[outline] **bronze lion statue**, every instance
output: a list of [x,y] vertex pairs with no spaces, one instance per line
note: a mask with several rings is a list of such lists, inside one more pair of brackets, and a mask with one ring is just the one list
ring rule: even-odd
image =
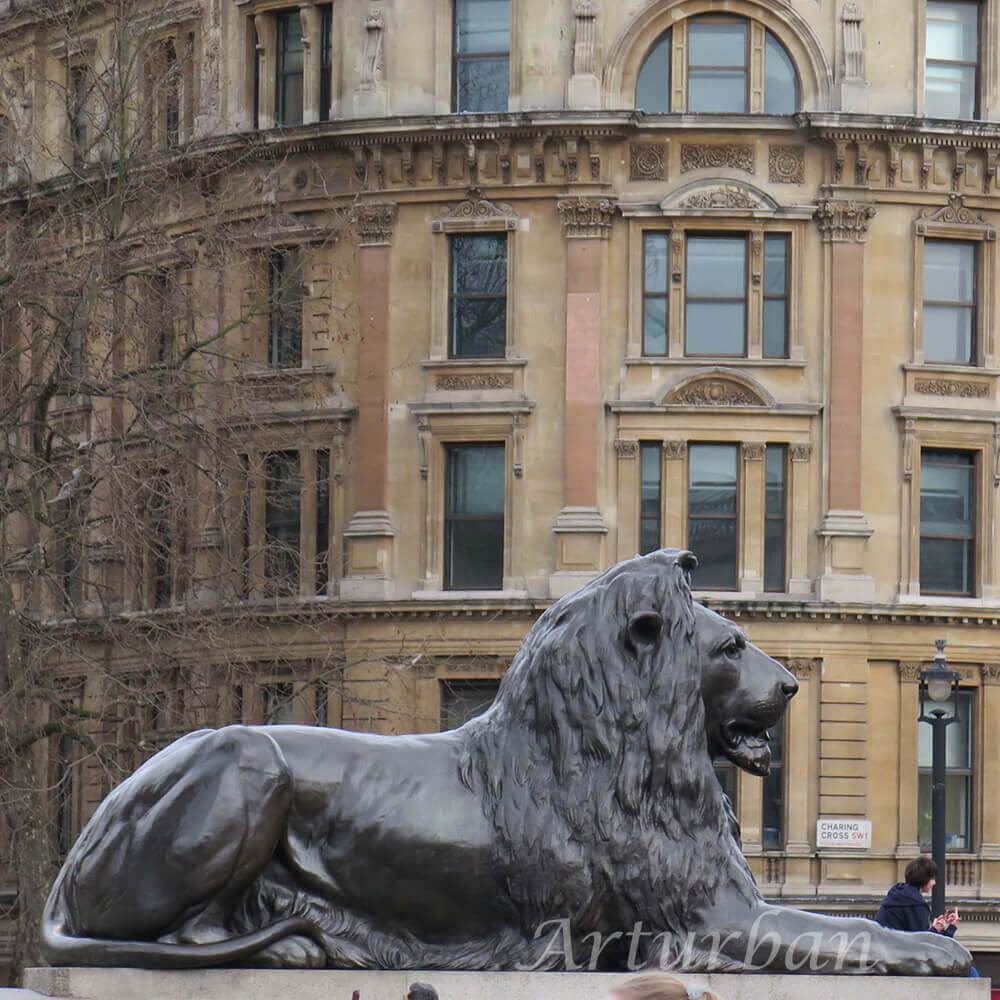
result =
[[51,892],[42,922],[43,953],[50,963],[178,968],[239,963],[283,967],[490,969],[620,968],[659,964],[701,971],[765,968],[813,971],[964,974],[971,957],[942,935],[890,932],[869,921],[831,918],[764,904],[739,848],[733,813],[712,768],[712,754],[721,753],[756,775],[769,769],[768,728],[777,722],[798,685],[783,666],[752,645],[738,627],[691,601],[691,553],[666,550],[623,562],[546,610],[526,637],[490,710],[455,731],[429,735],[388,737],[296,726],[231,727],[190,733],[158,753],[108,796],[73,846]]

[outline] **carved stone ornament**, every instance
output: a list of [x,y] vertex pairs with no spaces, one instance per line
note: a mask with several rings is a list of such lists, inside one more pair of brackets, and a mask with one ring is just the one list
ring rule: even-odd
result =
[[573,71],[575,75],[590,74],[595,72],[594,60],[595,50],[595,26],[596,14],[592,0],[577,0],[574,9],[574,14],[576,25],[574,45],[574,62]]
[[865,242],[870,221],[877,213],[876,205],[851,200],[825,199],[819,203],[814,216],[819,225],[823,242]]
[[739,188],[727,186],[720,186],[709,190],[699,191],[682,199],[679,204],[679,208],[694,209],[741,209],[758,210],[768,207],[747,192]]
[[865,57],[862,24],[864,14],[855,2],[844,3],[841,14],[842,34],[842,75],[845,80],[853,82],[865,82]]
[[988,223],[986,219],[966,206],[961,195],[953,193],[949,195],[947,204],[939,208],[927,208],[920,212],[914,227],[918,235],[926,235],[938,226],[951,227],[970,227],[982,232],[985,239],[993,241],[996,237],[996,229]]
[[360,247],[390,245],[392,241],[397,209],[395,203],[385,203],[371,202],[359,204],[356,209],[356,223]]
[[610,198],[600,197],[576,197],[558,200],[556,207],[562,221],[564,235],[569,238],[597,237],[606,239],[610,234],[612,220],[616,207],[616,201]]
[[630,148],[630,180],[634,181],[655,180],[663,180],[666,176],[666,168],[665,145],[658,143],[631,143]]
[[821,665],[821,660],[814,658],[809,659],[805,658],[794,658],[783,662],[786,667],[797,679],[804,680],[809,680],[819,673]]
[[983,664],[981,668],[982,674],[982,683],[989,685],[1000,685],[1000,665],[994,664]]
[[683,386],[668,395],[665,400],[666,403],[690,406],[765,406],[767,402],[743,384],[724,378],[704,378]]
[[790,446],[790,457],[793,462],[806,462],[810,461],[812,453],[812,445],[808,443],[797,443]]
[[436,389],[441,390],[484,390],[509,389],[513,387],[513,374],[509,372],[500,372],[498,373],[479,373],[438,375],[436,381]]
[[754,147],[750,144],[689,144],[685,143],[680,146],[681,173],[702,169],[734,168],[753,175],[755,169],[754,162]]
[[909,662],[899,661],[897,665],[898,673],[900,680],[907,683],[917,683],[920,679],[920,675],[927,664],[923,662]]
[[379,85],[384,79],[383,37],[384,27],[383,11],[379,8],[375,8],[368,13],[365,23],[366,34],[363,53],[361,83],[362,88],[371,88]]
[[770,145],[769,150],[769,181],[773,183],[800,184],[805,183],[805,150],[803,146],[789,145]]
[[765,453],[765,444],[757,442],[744,442],[741,447],[742,456],[744,461],[762,461]]
[[639,445],[638,440],[616,439],[614,445],[616,454],[619,459],[634,459],[638,456],[639,450]]
[[678,460],[684,458],[687,448],[687,442],[683,440],[665,440],[663,443],[663,452],[664,458],[672,460]]
[[495,203],[479,196],[475,196],[445,210],[434,219],[431,227],[433,232],[468,231],[478,228],[516,230],[519,218],[511,205],[507,203]]
[[985,383],[944,379],[917,378],[914,382],[914,388],[917,393],[949,397],[968,398],[987,398],[990,393],[990,386]]

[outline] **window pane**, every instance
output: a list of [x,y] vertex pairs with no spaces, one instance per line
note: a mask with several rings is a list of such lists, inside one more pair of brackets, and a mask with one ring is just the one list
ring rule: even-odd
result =
[[658,443],[645,443],[641,445],[641,505],[640,528],[640,553],[645,554],[661,547],[661,526],[660,522],[661,506],[662,447]]
[[948,240],[926,240],[924,246],[924,300],[971,303],[974,294],[975,248],[974,244]]
[[645,236],[645,292],[667,292],[668,250],[668,234],[648,233]]
[[708,20],[698,20],[690,23],[688,27],[688,57],[690,66],[723,67],[733,67],[746,68],[747,33],[747,26],[745,22],[732,22]]
[[447,546],[447,588],[452,589],[502,589],[503,520],[456,521],[451,523]]
[[712,298],[744,296],[746,287],[746,240],[742,237],[689,237],[687,241],[687,295]]
[[[971,736],[972,692],[960,691],[958,701],[958,721],[950,724],[946,728],[946,768],[954,768],[967,769],[971,767]],[[918,766],[922,768],[931,768],[933,763],[933,729],[932,724],[921,722],[918,728]]]
[[499,680],[451,680],[441,682],[441,731],[456,729],[487,710],[495,699],[499,686]]
[[464,446],[451,449],[449,456],[449,513],[456,515],[504,515],[504,449],[502,445],[485,445],[481,446]]
[[725,793],[729,798],[734,808],[738,812],[738,772],[735,766],[725,758],[719,758],[713,762],[716,776]]
[[770,730],[771,764],[770,773],[764,777],[762,793],[762,836],[764,849],[780,849],[784,842],[784,770],[782,766],[783,756],[784,728],[785,720],[783,719]]
[[304,52],[301,19],[298,11],[284,13],[278,16],[277,23],[276,112],[277,122],[289,125],[301,124],[303,119],[303,76]]
[[956,539],[920,538],[920,586],[923,593],[972,594],[973,551],[971,542]]
[[955,119],[971,119],[975,118],[976,98],[976,67],[960,66],[949,66],[929,63],[926,72],[926,112],[928,116]]
[[509,84],[509,57],[463,58],[456,61],[456,111],[472,113],[491,112],[506,112],[508,104]]
[[712,515],[736,515],[737,462],[737,448],[731,445],[692,445],[689,449],[689,516]]
[[510,0],[457,0],[456,11],[456,50],[459,54],[478,53],[501,53],[509,51],[510,39]]
[[783,45],[768,30],[766,38],[764,111],[768,114],[793,114],[797,107],[797,79],[793,63]]
[[766,478],[766,500],[765,509],[767,515],[779,516],[785,514],[785,488],[786,448],[781,445],[768,445],[765,454]]
[[506,331],[506,310],[504,301],[492,299],[456,299],[454,310],[454,343],[453,356],[501,357],[505,354]]
[[265,724],[290,724],[294,722],[294,692],[292,683],[287,682],[264,685],[262,689],[263,715]]
[[[945,783],[946,811],[946,848],[967,850],[971,847],[969,827],[969,809],[971,777],[964,775],[947,775]],[[918,796],[918,836],[920,844],[926,848],[930,848],[932,837],[932,775],[925,772],[919,775]]]
[[783,299],[766,299],[764,305],[763,356],[768,357],[784,357],[788,355],[787,334],[787,301]]
[[282,452],[267,455],[266,462],[265,505],[265,524],[266,546],[265,571],[267,577],[280,583],[284,592],[291,592],[297,587],[299,559],[301,479],[298,452]]
[[973,472],[972,457],[967,453],[924,450],[922,462],[920,497],[921,535],[939,535],[971,539],[974,535],[973,498]]
[[781,519],[768,519],[765,523],[764,587],[767,592],[783,592],[786,586],[785,553],[785,520]]
[[453,283],[457,294],[506,294],[506,238],[500,235],[451,236]]
[[507,291],[506,238],[500,235],[451,236],[452,301],[451,306],[451,356],[504,356],[506,348],[506,295]]
[[937,60],[976,62],[978,57],[978,30],[979,4],[970,2],[935,2],[927,3],[926,28],[926,54],[928,59]]
[[746,73],[742,70],[710,69],[690,69],[689,74],[688,107],[690,112],[746,112]]
[[737,589],[737,528],[735,519],[690,519],[689,524],[688,548],[697,556],[699,564],[694,574],[693,585],[698,589]]
[[636,108],[651,113],[663,113],[670,112],[671,34],[668,30],[654,45],[648,54],[640,70],[636,90]]
[[974,312],[973,307],[962,307],[925,305],[923,317],[923,344],[925,361],[960,364],[974,364],[973,344]]
[[745,306],[743,302],[726,303],[712,302],[687,302],[685,353],[711,355],[742,355],[745,351]]
[[764,294],[769,295],[787,295],[788,237],[784,235],[766,235],[764,242],[765,263],[764,276]]
[[644,318],[644,334],[643,353],[647,355],[667,355],[667,331],[666,327],[667,309],[667,301],[665,297],[658,297],[645,299]]

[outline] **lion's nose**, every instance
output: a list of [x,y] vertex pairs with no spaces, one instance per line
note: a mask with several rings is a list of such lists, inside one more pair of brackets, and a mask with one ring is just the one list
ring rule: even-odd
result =
[[799,688],[797,681],[793,678],[789,678],[789,680],[782,683],[781,687],[782,691],[787,699],[791,699],[797,692]]

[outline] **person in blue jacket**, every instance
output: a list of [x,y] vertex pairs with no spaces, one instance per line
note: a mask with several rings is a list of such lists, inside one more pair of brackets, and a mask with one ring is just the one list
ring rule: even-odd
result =
[[936,863],[925,855],[910,861],[905,870],[905,882],[894,884],[884,898],[875,918],[878,923],[888,928],[904,931],[933,931],[950,937],[954,936],[960,920],[957,909],[951,909],[930,921],[930,907],[921,894],[930,892],[935,885],[938,872]]

